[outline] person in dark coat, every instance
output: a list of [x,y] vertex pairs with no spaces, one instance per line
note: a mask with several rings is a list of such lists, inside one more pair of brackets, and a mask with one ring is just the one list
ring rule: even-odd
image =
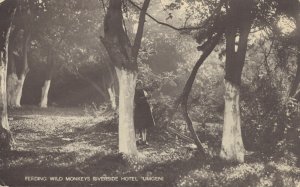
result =
[[155,125],[154,124],[154,123],[152,115],[151,108],[148,102],[145,91],[143,89],[139,88],[137,88],[135,92],[134,103],[135,101],[134,120],[134,125],[137,139],[137,143],[138,145],[145,144],[143,145],[148,145],[147,138],[147,130]]

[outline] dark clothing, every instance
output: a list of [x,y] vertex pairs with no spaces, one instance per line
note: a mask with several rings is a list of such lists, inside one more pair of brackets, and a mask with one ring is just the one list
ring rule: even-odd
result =
[[135,104],[134,115],[134,123],[135,129],[139,131],[139,130],[148,129],[154,126],[154,123],[151,111],[150,106],[145,95],[143,90],[141,89],[136,89],[135,94],[134,100]]

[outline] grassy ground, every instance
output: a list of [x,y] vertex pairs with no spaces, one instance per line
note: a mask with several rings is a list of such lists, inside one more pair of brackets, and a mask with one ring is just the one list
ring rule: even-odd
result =
[[[117,127],[115,118],[111,113],[99,112],[96,118],[94,113],[78,108],[54,108],[42,109],[34,107],[26,107],[10,111],[10,123],[15,140],[14,150],[8,153],[0,153],[0,185],[19,186],[120,186],[228,186],[275,186],[300,187],[300,169],[295,166],[295,157],[289,154],[279,158],[264,158],[256,154],[248,158],[245,164],[226,164],[217,159],[204,159],[198,156],[188,145],[162,130],[153,130],[149,139],[149,147],[139,147],[140,159],[124,159],[117,151]],[[94,179],[110,180],[114,179],[105,177],[119,177],[117,182],[92,181]],[[50,181],[50,177],[62,177],[62,181]],[[152,177],[150,182],[141,177]],[[68,179],[74,181],[66,181],[67,177],[74,177]],[[123,181],[131,179],[139,181]],[[122,177],[137,177],[135,178],[120,178]],[[48,180],[46,182],[40,179]]]

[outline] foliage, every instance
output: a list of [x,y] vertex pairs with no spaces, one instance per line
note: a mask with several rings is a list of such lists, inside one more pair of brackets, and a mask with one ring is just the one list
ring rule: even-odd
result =
[[[246,149],[253,150],[258,150],[265,153],[270,154],[277,152],[281,152],[287,148],[283,148],[283,144],[288,136],[286,132],[287,129],[294,129],[291,131],[297,131],[296,120],[297,113],[294,108],[298,105],[294,103],[291,106],[291,101],[288,97],[289,84],[291,75],[289,71],[293,70],[293,65],[289,64],[284,65],[281,63],[287,63],[287,59],[282,62],[282,59],[278,57],[278,45],[275,41],[270,43],[265,41],[260,38],[250,47],[248,56],[249,60],[245,68],[248,73],[243,76],[244,83],[241,89],[241,109],[243,125],[242,126],[242,130]],[[281,145],[279,150],[277,145]],[[293,59],[292,55],[289,59]],[[261,64],[256,63],[261,61]],[[273,45],[274,42],[277,45]]]

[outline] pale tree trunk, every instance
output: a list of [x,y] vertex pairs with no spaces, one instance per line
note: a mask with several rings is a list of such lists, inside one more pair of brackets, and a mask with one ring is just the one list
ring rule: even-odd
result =
[[[10,129],[8,124],[7,109],[7,103],[6,86],[6,80],[7,70],[6,61],[7,63],[7,58],[3,52],[1,52],[0,56],[2,63],[1,61],[0,72],[0,104],[1,122],[1,127],[7,130],[8,132]],[[7,48],[8,42],[7,43],[5,48]],[[8,33],[9,35],[9,30]],[[5,60],[6,62],[4,62]]]
[[16,85],[15,96],[15,102],[14,100],[15,104],[14,102],[15,105],[13,106],[17,107],[21,107],[21,101],[23,90],[25,80],[26,76],[26,74],[21,74],[20,78],[18,80]]
[[16,73],[12,73],[8,75],[7,79],[7,84],[8,106],[13,107],[21,107],[21,100],[23,89],[24,83],[26,76],[27,75],[22,74],[19,79]]
[[55,67],[53,51],[50,49],[49,49],[47,57],[47,62],[45,75],[45,80],[43,86],[41,90],[41,99],[39,105],[42,108],[47,108],[48,106],[48,99],[49,91],[51,84],[51,82],[53,74]]
[[241,131],[240,106],[239,102],[240,96],[240,92],[238,87],[225,80],[225,97],[224,95],[225,100],[224,119],[223,132],[222,143],[222,147],[220,155],[222,159],[229,160],[235,160],[240,162],[244,162],[244,151],[245,153],[242,137]]
[[[8,121],[7,108],[6,85],[7,68],[6,63],[8,59],[4,53],[6,52],[1,51],[0,54],[1,65],[0,66],[0,111],[1,115],[0,134],[0,150],[7,150],[11,149],[13,141]],[[6,42],[6,46],[5,48],[7,49],[8,42]],[[9,36],[9,32],[8,30],[8,34]]]
[[[22,70],[20,74],[17,74],[16,71],[15,67],[11,67],[11,69],[9,72],[7,85],[8,87],[7,91],[8,93],[8,106],[13,107],[21,107],[21,101],[23,90],[24,83],[28,72],[29,71],[28,64],[28,49],[30,41],[30,33],[26,32],[25,31],[23,44],[22,55],[21,64],[18,64],[19,66],[20,65]],[[10,60],[10,66],[13,66],[18,65],[15,63],[15,59],[11,59]],[[13,54],[9,57],[13,58]]]
[[11,23],[12,19],[15,13],[15,9],[16,3],[15,1],[4,1],[0,6],[0,16],[2,20],[0,23],[0,111],[1,115],[0,132],[0,150],[7,150],[11,149],[13,143],[13,139],[11,134],[9,125],[8,121],[7,108],[7,94],[6,90],[7,84],[6,80],[7,78],[7,71],[8,53],[9,35],[10,37]]
[[11,107],[16,107],[17,103],[16,102],[17,92],[16,92],[18,84],[18,77],[16,69],[16,60],[20,60],[19,54],[17,53],[16,52],[15,48],[17,41],[17,37],[19,32],[19,28],[14,28],[12,32],[11,33],[10,37],[8,53],[8,57],[7,84],[7,94],[8,106]]
[[116,96],[114,87],[112,84],[112,86],[108,88],[108,91],[111,104],[112,109],[115,110],[117,109],[116,100]]
[[119,88],[119,152],[132,155],[136,155],[137,154],[137,150],[135,137],[134,120],[134,99],[136,82],[137,78],[137,74],[136,72],[132,72],[122,69],[120,69],[116,68],[116,71],[120,87]]
[[115,68],[111,65],[105,62],[106,69],[105,70],[107,73],[105,77],[102,77],[102,80],[106,80],[101,84],[106,85],[108,93],[111,106],[112,109],[115,110],[117,109],[116,93],[115,86],[115,82],[117,82],[116,77]]
[[42,88],[42,92],[40,106],[42,108],[47,108],[48,106],[48,95],[51,83],[51,80],[45,80],[44,84]]
[[12,107],[21,107],[21,100],[23,92],[24,83],[28,72],[29,72],[28,63],[28,49],[30,42],[31,35],[28,31],[24,31],[23,38],[22,56],[21,64],[21,73],[17,76],[18,80],[15,83],[15,88],[14,92],[13,97],[10,98],[11,102],[10,103]]

